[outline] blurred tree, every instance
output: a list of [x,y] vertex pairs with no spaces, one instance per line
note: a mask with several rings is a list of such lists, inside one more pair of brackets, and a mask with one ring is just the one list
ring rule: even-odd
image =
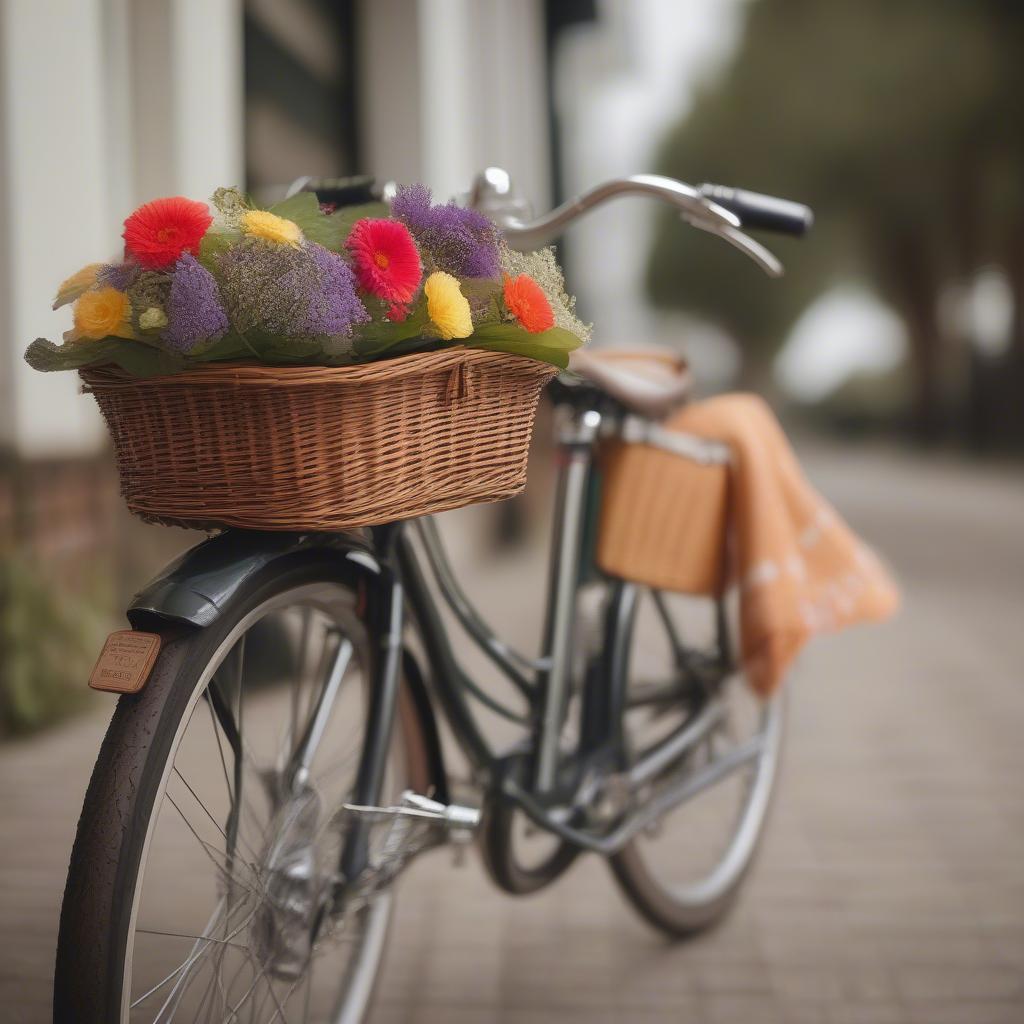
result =
[[663,222],[657,233],[649,270],[650,291],[656,303],[693,309],[720,322],[753,349],[771,350],[808,302],[838,277],[866,276],[904,318],[910,343],[915,425],[923,437],[935,436],[944,418],[940,370],[946,336],[938,312],[940,295],[949,284],[970,279],[981,264],[1019,260],[1018,297],[1024,284],[1024,250],[1020,243],[1024,125],[1020,117],[1023,5],[1009,0],[760,0],[751,5],[743,37],[727,73],[700,96],[691,114],[669,134],[662,152],[661,169],[684,179],[721,181],[806,200],[814,206],[819,220],[812,240],[802,246],[782,244],[789,274],[784,285],[761,278],[753,267],[739,267],[731,254]]

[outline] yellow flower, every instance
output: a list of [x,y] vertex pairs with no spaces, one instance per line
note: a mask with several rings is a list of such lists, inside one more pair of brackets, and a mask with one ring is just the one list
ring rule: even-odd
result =
[[428,315],[444,340],[467,338],[472,334],[473,328],[469,302],[462,293],[459,281],[448,273],[437,271],[429,276],[424,285],[424,291],[426,295]]
[[267,211],[257,210],[252,210],[245,213],[241,219],[243,231],[250,236],[264,239],[276,243],[289,245],[297,249],[303,237],[301,229],[292,221],[281,217]]
[[126,338],[133,338],[129,321],[130,307],[127,295],[113,288],[108,287],[85,292],[77,301],[74,308],[74,326],[77,337],[96,340],[111,336]]
[[99,271],[103,265],[99,263],[93,263],[84,267],[61,283],[52,307],[55,310],[68,303],[74,301],[95,284]]

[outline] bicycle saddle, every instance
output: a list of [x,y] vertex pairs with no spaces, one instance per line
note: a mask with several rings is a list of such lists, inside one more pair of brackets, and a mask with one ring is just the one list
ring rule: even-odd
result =
[[638,349],[578,349],[570,354],[569,369],[595,386],[631,411],[650,419],[661,420],[685,403],[691,391],[692,379],[686,360],[671,349],[657,347]]

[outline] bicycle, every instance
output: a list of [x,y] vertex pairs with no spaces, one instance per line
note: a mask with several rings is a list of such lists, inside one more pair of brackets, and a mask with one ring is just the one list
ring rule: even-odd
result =
[[[735,899],[763,831],[782,742],[782,703],[755,701],[732,658],[723,598],[714,598],[712,638],[699,646],[685,639],[674,597],[589,569],[587,517],[597,479],[593,458],[600,439],[642,426],[649,441],[657,418],[687,400],[686,378],[643,385],[593,357],[549,386],[559,422],[559,468],[542,657],[523,655],[498,638],[461,589],[430,517],[342,535],[225,531],[190,550],[138,593],[127,612],[133,629],[159,634],[162,646],[144,690],[118,702],[89,785],[73,850],[61,916],[55,979],[57,1021],[363,1019],[384,957],[395,880],[418,853],[447,841],[478,840],[492,880],[509,894],[533,893],[560,877],[583,851],[605,856],[626,895],[650,923],[673,937],[688,936],[715,923]],[[477,178],[471,201],[494,218],[513,247],[528,250],[550,240],[593,207],[618,195],[648,195],[672,203],[692,225],[723,237],[774,275],[782,270],[773,256],[740,230],[744,224],[802,234],[811,212],[787,201],[651,176],[611,181],[535,222],[520,220],[507,175],[492,168]],[[441,605],[508,680],[522,710],[498,699],[460,667]],[[454,803],[438,719],[443,719],[471,766],[478,800]],[[582,593],[597,593],[604,608],[595,650],[580,650],[577,617]],[[518,742],[497,751],[480,727],[473,700],[516,725]],[[711,795],[728,811],[706,805],[699,829],[672,832],[671,811]],[[729,459],[721,446],[689,438],[688,457],[712,462]]]

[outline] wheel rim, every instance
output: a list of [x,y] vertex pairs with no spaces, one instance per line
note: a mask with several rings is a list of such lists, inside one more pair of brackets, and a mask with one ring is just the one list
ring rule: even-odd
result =
[[[681,915],[710,908],[729,896],[749,866],[762,831],[776,777],[782,735],[783,707],[780,696],[764,702],[752,693],[742,673],[736,672],[719,683],[724,712],[722,723],[694,753],[685,770],[695,772],[747,744],[757,743],[757,753],[747,764],[672,811],[651,830],[635,838],[620,856],[628,864],[633,881]],[[638,607],[632,637],[630,690],[651,684],[636,672],[637,648],[641,648],[647,662],[670,661],[669,674],[677,670],[676,652],[683,634],[692,633],[704,639],[696,648],[710,648],[710,624],[698,620],[693,599],[659,597],[663,607],[654,615],[648,602],[646,622],[642,609]],[[665,731],[686,716],[685,708],[679,708],[677,720],[667,713],[659,726]],[[636,730],[626,726],[634,746],[642,745]],[[676,619],[674,626],[665,621],[666,604],[670,619]],[[661,633],[660,646],[654,632]]]
[[[347,797],[356,768],[365,713],[367,644],[348,591],[334,584],[310,584],[276,595],[245,615],[225,637],[202,672],[176,730],[150,816],[137,875],[124,960],[121,1019],[128,1021],[221,1020],[359,1020],[367,1007],[383,951],[392,900],[382,895],[338,918],[329,912],[343,825],[335,813]],[[296,749],[306,742],[331,673],[340,669],[335,698],[305,773],[297,770]],[[225,704],[241,725],[239,771],[221,717]],[[386,798],[391,798],[401,776],[396,747],[392,752]],[[160,879],[176,875],[186,882],[178,889],[159,886]],[[213,897],[210,916],[197,916],[197,907]],[[322,922],[315,944],[309,940],[317,922]],[[290,648],[297,657],[274,660]],[[315,969],[329,959],[332,971]]]

